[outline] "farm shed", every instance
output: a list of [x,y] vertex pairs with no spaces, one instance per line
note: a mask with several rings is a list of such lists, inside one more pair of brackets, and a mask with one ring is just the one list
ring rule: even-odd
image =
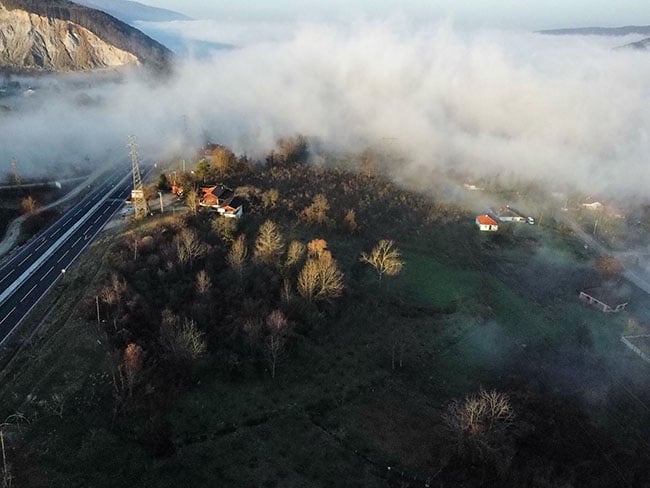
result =
[[604,287],[603,286],[586,289],[580,292],[579,297],[581,301],[604,313],[617,313],[625,309],[628,304],[625,294],[620,289],[611,287]]

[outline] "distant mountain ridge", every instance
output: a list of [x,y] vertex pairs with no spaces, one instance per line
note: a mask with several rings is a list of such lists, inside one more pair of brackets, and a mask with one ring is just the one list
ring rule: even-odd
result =
[[76,0],[76,3],[102,11],[131,25],[136,21],[157,22],[165,22],[183,20],[192,20],[191,18],[181,13],[166,9],[154,7],[137,2],[128,0]]
[[544,30],[536,31],[536,33],[551,35],[588,35],[611,36],[624,36],[636,34],[646,35],[650,36],[650,26],[623,26],[621,27],[595,27],[573,28],[567,28]]
[[0,0],[0,67],[16,70],[76,71],[138,63],[158,71],[170,70],[172,53],[165,47],[131,26],[104,12],[63,0]]

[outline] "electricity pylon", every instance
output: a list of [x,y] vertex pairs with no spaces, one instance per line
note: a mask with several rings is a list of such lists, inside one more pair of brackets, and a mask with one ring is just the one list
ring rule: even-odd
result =
[[134,217],[138,219],[142,218],[149,214],[150,212],[145,195],[140,172],[136,141],[134,134],[129,137],[129,144],[132,163],[133,187],[131,194],[131,199],[134,209]]

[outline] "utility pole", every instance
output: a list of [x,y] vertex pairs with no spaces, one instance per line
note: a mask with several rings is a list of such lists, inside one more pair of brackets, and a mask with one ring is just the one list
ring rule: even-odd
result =
[[20,185],[21,183],[21,178],[18,170],[18,166],[17,161],[14,157],[12,160],[12,167],[14,175],[14,180],[16,185]]
[[144,193],[144,189],[139,168],[139,164],[136,141],[134,134],[129,137],[129,145],[132,162],[133,188],[131,194],[131,199],[134,209],[134,218],[139,219],[144,217],[151,212],[149,212],[149,208]]
[[162,196],[162,192],[160,191],[158,191],[158,193],[160,201],[160,205],[161,213],[164,213],[163,200]]
[[96,305],[97,319],[97,323],[100,324],[100,313],[99,302],[99,298],[96,294]]

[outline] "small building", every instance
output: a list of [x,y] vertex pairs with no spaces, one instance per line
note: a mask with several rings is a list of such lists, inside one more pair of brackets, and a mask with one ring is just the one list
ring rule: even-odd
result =
[[582,207],[586,209],[593,210],[598,210],[602,209],[604,205],[599,201],[592,197],[590,197],[586,199],[579,205]]
[[497,221],[490,216],[486,214],[477,216],[475,222],[481,232],[482,231],[494,232],[498,231],[498,225]]
[[579,297],[581,301],[604,313],[617,313],[624,310],[628,303],[627,298],[627,294],[620,287],[603,286],[591,288],[580,291]]
[[229,218],[240,218],[243,214],[243,199],[235,196],[234,191],[223,185],[219,184],[200,188],[202,194],[199,204],[200,206],[209,208],[218,212],[221,216]]
[[466,190],[471,191],[482,191],[485,189],[474,184],[468,183],[464,183],[463,186]]
[[199,204],[204,207],[210,207],[218,210],[218,208],[230,202],[234,197],[234,192],[223,185],[213,185],[213,186],[201,188],[202,195]]
[[500,208],[496,214],[497,219],[502,222],[520,222],[518,223],[526,222],[526,216],[520,212],[513,208],[508,205]]
[[222,205],[217,210],[223,217],[230,218],[241,218],[243,214],[243,199],[239,197],[233,197],[229,202]]

